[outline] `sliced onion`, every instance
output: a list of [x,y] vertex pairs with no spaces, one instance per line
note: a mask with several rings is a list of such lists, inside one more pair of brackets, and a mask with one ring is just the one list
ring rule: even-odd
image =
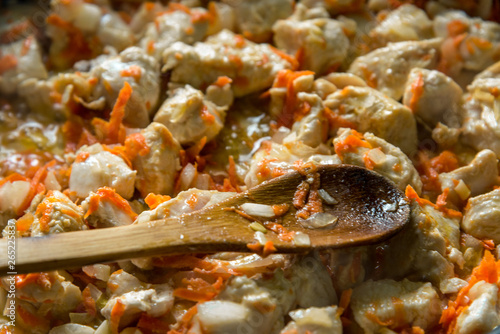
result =
[[188,189],[195,179],[197,172],[196,168],[190,163],[188,163],[183,169],[180,176],[180,185],[182,190],[184,190]]
[[84,266],[82,269],[88,276],[97,278],[98,279],[103,281],[107,281],[109,278],[111,269],[109,265],[99,264],[93,264],[95,265]]
[[338,217],[328,213],[317,213],[305,220],[299,220],[300,224],[304,227],[309,229],[332,228],[337,224],[338,218]]
[[387,158],[380,148],[376,148],[368,151],[367,154],[368,158],[376,165],[379,165],[384,164]]
[[294,244],[298,246],[310,246],[311,244],[310,240],[309,235],[300,232],[296,232],[294,235]]
[[267,218],[271,218],[275,216],[274,210],[273,210],[272,206],[254,203],[245,203],[240,206],[240,207],[245,213],[251,216],[254,216]]
[[267,241],[267,239],[263,232],[258,231],[254,233],[254,238],[258,241],[260,245],[265,245]]
[[463,180],[460,180],[456,187],[454,189],[455,191],[462,200],[465,200],[470,196],[471,192],[469,188],[465,183]]
[[330,205],[338,204],[338,201],[333,197],[324,189],[319,189],[318,192],[320,196],[324,202]]

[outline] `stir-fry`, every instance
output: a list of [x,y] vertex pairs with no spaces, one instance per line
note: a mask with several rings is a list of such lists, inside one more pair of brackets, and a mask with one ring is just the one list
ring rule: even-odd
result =
[[[370,169],[388,178],[405,193],[411,206],[411,220],[404,230],[385,242],[374,245],[296,255],[277,254],[265,235],[276,234],[295,242],[308,242],[277,222],[249,220],[248,228],[256,231],[247,253],[190,254],[139,258],[63,270],[2,277],[0,293],[0,333],[101,334],[133,333],[206,334],[241,333],[321,334],[326,333],[436,333],[485,334],[500,324],[500,176],[500,1],[400,0],[223,0],[219,2],[194,0],[167,3],[100,0],[55,0],[2,8],[0,32],[0,225],[4,238],[40,237],[52,234],[146,223],[199,210],[289,171],[325,164],[351,164]],[[270,216],[285,208],[248,206],[244,211]],[[315,194],[316,213],[321,214],[321,203],[336,204],[328,193]],[[316,221],[307,215],[313,229],[332,224]],[[302,205],[312,195],[305,190]]]

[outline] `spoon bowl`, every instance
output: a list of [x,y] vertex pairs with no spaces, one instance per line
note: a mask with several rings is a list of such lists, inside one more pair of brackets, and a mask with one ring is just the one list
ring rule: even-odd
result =
[[[255,242],[255,230],[250,227],[253,220],[268,225],[265,220],[278,223],[289,231],[308,235],[309,242],[297,242],[271,231],[265,234],[267,240],[272,242],[277,251],[283,253],[299,253],[322,248],[336,248],[369,244],[379,242],[395,234],[409,221],[410,207],[403,193],[388,179],[367,169],[349,165],[325,165],[291,172],[266,182],[209,207],[176,217],[118,227],[55,234],[41,237],[17,238],[15,268],[8,266],[12,265],[7,256],[8,240],[0,238],[0,248],[5,250],[0,256],[0,276],[14,272],[18,274],[84,266],[95,263],[167,254],[194,253],[205,253],[221,251],[249,251],[248,244]],[[240,207],[247,202],[268,205],[282,205],[289,208],[286,212],[271,219],[242,214]],[[319,193],[323,213],[301,218],[301,206],[296,204],[300,193],[305,200],[317,199]],[[319,219],[318,215],[329,218],[331,222],[322,228],[311,228],[309,223]],[[311,189],[308,191],[298,193],[298,189]]]

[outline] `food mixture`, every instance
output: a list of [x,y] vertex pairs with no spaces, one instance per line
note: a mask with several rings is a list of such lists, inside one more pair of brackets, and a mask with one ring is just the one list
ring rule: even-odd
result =
[[[498,163],[500,143],[500,1],[417,0],[260,0],[184,1],[167,3],[95,0],[53,0],[2,8],[0,30],[0,225],[4,237],[40,237],[50,234],[145,223],[198,210],[273,178],[307,166],[345,163],[364,167],[384,175],[405,192],[411,204],[411,220],[404,230],[389,240],[375,245],[294,255],[275,254],[265,235],[285,232],[279,224],[250,223],[257,238],[248,253],[189,254],[140,258],[57,271],[15,275],[16,298],[10,292],[10,277],[2,277],[0,333],[102,334],[131,333],[249,334],[392,333],[486,333],[500,324],[500,187]],[[322,202],[334,200],[323,193]]]

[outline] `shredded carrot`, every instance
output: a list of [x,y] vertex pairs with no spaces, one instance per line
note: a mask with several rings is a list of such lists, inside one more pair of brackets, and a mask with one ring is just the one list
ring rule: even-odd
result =
[[144,200],[151,210],[152,210],[159,206],[158,205],[171,199],[171,197],[167,195],[164,195],[149,193],[145,198]]
[[190,327],[190,323],[192,319],[197,313],[197,305],[195,305],[186,311],[179,322],[180,326],[177,330],[171,330],[166,334],[186,334],[188,331]]
[[309,193],[310,187],[309,183],[302,181],[297,188],[293,198],[293,204],[295,208],[300,209],[304,207],[306,203],[307,197]]
[[120,74],[123,77],[130,77],[134,78],[135,82],[137,82],[137,84],[140,80],[142,75],[142,68],[136,65],[131,65],[130,67],[121,71]]
[[199,280],[197,281],[189,280],[191,281],[184,281],[188,288],[178,288],[174,290],[173,295],[179,298],[197,302],[207,301],[212,299],[221,291],[223,281],[220,276],[215,283],[211,285],[204,281],[200,282]]
[[448,35],[451,37],[455,37],[459,35],[463,34],[467,32],[469,28],[469,26],[461,20],[456,19],[451,21],[447,24]]
[[123,198],[115,192],[115,190],[109,187],[100,187],[96,192],[96,193],[90,196],[89,204],[89,208],[84,216],[86,218],[96,211],[98,210],[101,201],[106,200],[112,203],[119,208],[133,220],[138,216],[132,209],[128,201]]
[[34,218],[33,214],[29,212],[25,214],[16,221],[16,228],[17,232],[21,233],[21,234],[27,231],[31,228]]
[[166,333],[169,331],[170,327],[169,323],[166,321],[162,319],[149,316],[147,313],[143,313],[140,318],[137,324],[137,327],[146,331],[154,333]]
[[349,121],[342,117],[342,115],[338,113],[333,111],[327,107],[325,107],[325,115],[328,120],[330,130],[339,129],[337,128],[343,127],[347,128],[356,129],[358,126],[354,123]]
[[50,321],[47,317],[43,317],[36,314],[31,313],[20,304],[16,302],[16,316],[19,316],[28,328],[35,328],[44,330],[49,331]]
[[441,185],[438,177],[440,173],[449,172],[459,167],[458,158],[452,151],[444,151],[434,158],[430,159],[429,158],[426,152],[420,151],[418,157],[418,161],[416,165],[416,168],[420,175],[423,185],[423,189],[428,191],[439,192],[441,191]]
[[290,210],[290,205],[285,203],[284,204],[280,204],[272,205],[272,208],[276,217],[279,217],[283,215]]
[[235,37],[235,46],[238,48],[243,48],[246,44],[246,42],[243,36],[238,34],[236,34]]
[[196,193],[193,193],[188,199],[186,202],[192,210],[193,209],[195,208],[197,203],[199,199]]
[[83,304],[87,313],[93,316],[95,316],[97,311],[96,308],[96,301],[92,298],[89,287],[87,286],[82,292],[82,294]]
[[124,315],[125,311],[125,304],[120,300],[122,299],[117,299],[116,302],[111,311],[110,320],[110,328],[112,333],[114,334],[118,334],[119,330],[119,326],[121,317]]
[[125,153],[128,159],[132,161],[137,155],[144,156],[150,153],[151,148],[147,143],[146,139],[142,133],[136,133],[130,135],[126,137],[124,145],[125,147]]
[[263,256],[266,257],[271,254],[276,252],[277,250],[274,245],[272,241],[268,240],[265,244],[263,248]]
[[411,88],[412,96],[409,103],[409,107],[415,114],[416,110],[417,104],[419,100],[422,96],[424,91],[424,85],[423,74],[420,72],[418,75],[417,79],[411,84]]
[[229,165],[228,172],[229,180],[231,184],[236,190],[238,192],[240,192],[241,191],[239,186],[238,183],[238,178],[236,169],[236,165],[234,159],[232,155],[230,155],[229,158]]
[[125,108],[132,94],[132,89],[129,83],[125,82],[123,87],[120,91],[116,102],[111,113],[109,122],[102,119],[96,118],[92,119],[92,124],[96,129],[100,131],[102,135],[103,143],[107,144],[124,143],[126,134],[125,128],[122,123],[125,113]]
[[353,290],[351,289],[346,289],[348,290],[343,290],[340,298],[339,307],[345,310],[347,309],[350,303],[351,298]]
[[13,55],[12,54],[8,54],[0,58],[0,75],[2,75],[6,72],[17,67],[18,63],[18,62],[17,58]]
[[335,152],[339,157],[342,161],[345,153],[353,152],[357,152],[359,147],[367,148],[371,149],[372,147],[364,138],[362,134],[361,134],[355,130],[351,130],[353,134],[349,135],[344,139],[336,143],[334,147]]
[[28,284],[34,284],[39,286],[47,290],[51,288],[53,282],[48,272],[42,272],[40,273],[35,273],[16,275],[15,280],[17,288],[21,289],[25,288]]
[[489,250],[493,250],[495,249],[495,245],[494,241],[490,239],[491,240],[482,240],[483,246],[485,249]]
[[212,84],[221,88],[224,87],[224,86],[232,83],[232,79],[226,76],[219,76],[215,82]]
[[297,70],[299,67],[299,62],[294,57],[287,54],[276,48],[272,46],[270,46],[270,49],[277,55],[289,63],[290,63],[293,70]]
[[268,229],[278,234],[278,238],[283,241],[293,241],[295,233],[294,231],[288,231],[285,227],[280,224],[272,222],[264,222],[263,225]]
[[211,124],[215,123],[216,119],[214,115],[213,114],[209,112],[208,107],[205,105],[204,104],[200,111],[200,116],[203,121],[207,124]]

